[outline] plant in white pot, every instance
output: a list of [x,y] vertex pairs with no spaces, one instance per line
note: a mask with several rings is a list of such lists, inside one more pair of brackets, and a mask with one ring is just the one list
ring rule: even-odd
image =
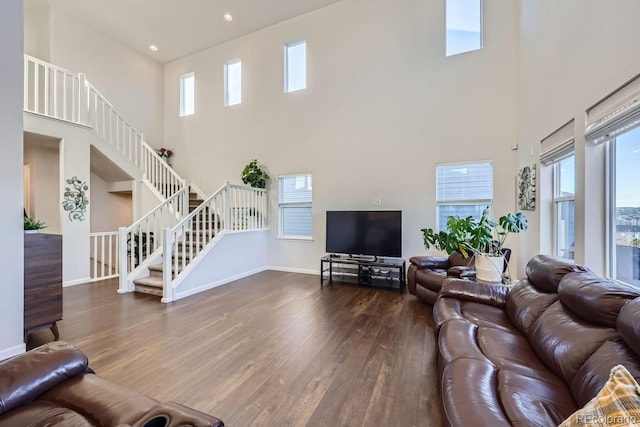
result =
[[500,217],[497,223],[489,218],[489,208],[486,208],[483,212],[480,219],[476,222],[476,226],[471,231],[472,239],[472,245],[476,254],[475,265],[478,280],[490,282],[500,282],[502,279],[502,275],[504,267],[504,256],[503,254],[504,244],[508,235],[512,233],[517,233],[527,230],[528,226],[527,220],[523,213],[512,214],[510,213]]
[[38,231],[47,227],[47,225],[43,222],[39,220],[30,218],[26,216],[24,218],[24,233],[28,234],[33,233],[37,233]]

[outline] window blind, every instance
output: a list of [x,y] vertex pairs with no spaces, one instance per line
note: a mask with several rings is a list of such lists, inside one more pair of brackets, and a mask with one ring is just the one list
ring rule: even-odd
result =
[[312,181],[311,174],[302,174],[300,175],[295,175],[281,176],[279,179],[280,183],[279,199],[279,203],[312,203]]
[[575,136],[574,124],[575,124],[573,119],[543,139],[541,141],[541,149],[540,160],[542,164],[548,166],[573,154],[575,149],[574,134]]
[[640,126],[640,75],[637,76],[587,110],[585,115],[587,115],[585,136],[586,141],[595,144],[603,143],[612,139],[618,135],[634,128]]
[[491,201],[493,198],[493,166],[491,162],[439,165],[436,167],[436,203],[442,203],[480,201]]
[[280,217],[280,235],[288,237],[312,237],[312,178],[311,174],[299,174],[297,175],[288,175],[279,177],[279,195]]

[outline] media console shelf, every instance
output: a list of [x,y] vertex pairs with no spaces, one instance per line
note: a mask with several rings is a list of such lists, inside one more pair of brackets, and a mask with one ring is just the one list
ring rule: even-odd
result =
[[374,287],[392,288],[399,289],[400,293],[404,293],[406,268],[404,259],[387,259],[387,258],[375,260],[367,259],[361,259],[344,255],[339,256],[331,255],[327,255],[321,258],[320,266],[321,268],[320,282],[322,287],[326,278],[329,283],[337,282],[352,283]]

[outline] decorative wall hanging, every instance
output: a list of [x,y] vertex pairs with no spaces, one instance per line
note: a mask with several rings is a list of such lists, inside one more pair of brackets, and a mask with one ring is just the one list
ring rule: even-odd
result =
[[88,185],[80,180],[75,175],[71,179],[67,179],[66,182],[71,187],[65,187],[64,198],[62,205],[65,211],[69,211],[69,218],[71,221],[76,220],[85,221],[85,214],[89,201],[87,194],[89,188]]
[[522,210],[535,210],[536,194],[536,166],[535,164],[531,166],[526,166],[520,169],[518,175],[518,208]]

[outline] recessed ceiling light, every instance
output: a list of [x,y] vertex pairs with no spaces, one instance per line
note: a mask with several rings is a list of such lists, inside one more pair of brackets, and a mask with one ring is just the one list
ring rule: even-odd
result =
[[156,45],[152,44],[148,46],[150,47],[149,48],[150,50],[155,52],[158,51],[158,47]]
[[225,21],[230,22],[234,19],[233,18],[231,14],[229,13],[225,13],[223,17]]

